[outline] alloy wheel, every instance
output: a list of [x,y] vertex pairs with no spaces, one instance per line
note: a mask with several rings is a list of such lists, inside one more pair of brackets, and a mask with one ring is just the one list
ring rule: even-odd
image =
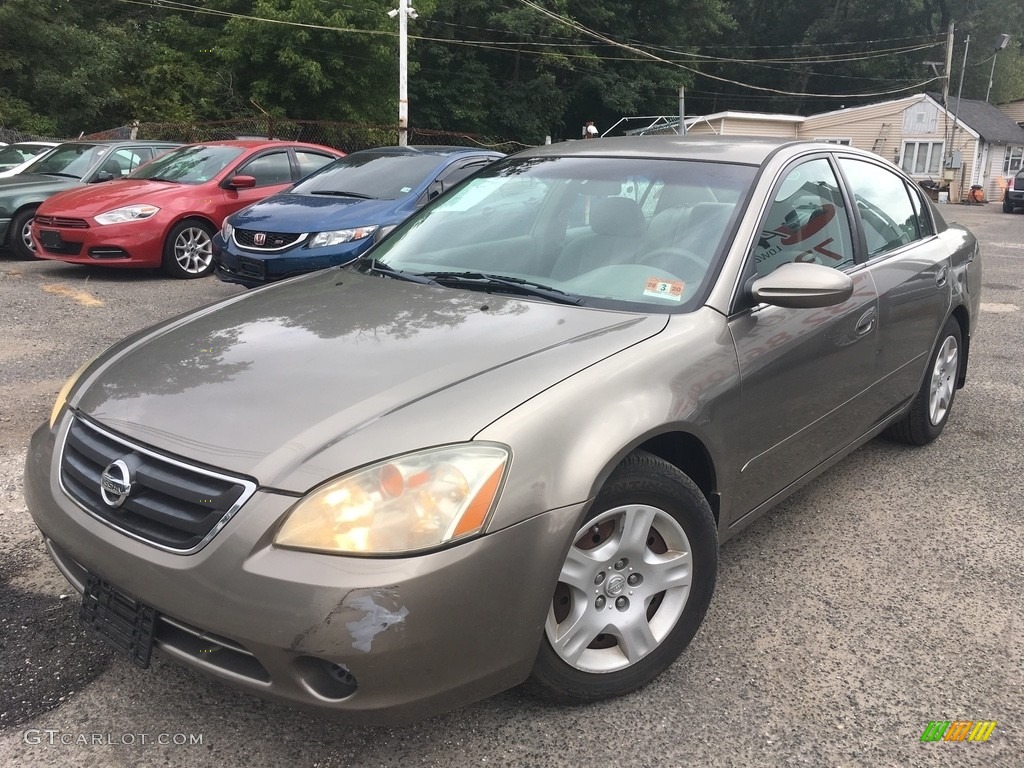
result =
[[681,525],[663,509],[641,504],[616,507],[591,520],[578,533],[563,565],[544,630],[555,653],[568,665],[583,672],[606,673],[628,668],[655,650],[668,636],[683,613],[689,594],[693,575],[691,545]]
[[182,229],[173,242],[173,252],[175,260],[185,273],[195,275],[202,273],[209,269],[213,257],[211,236],[201,228],[192,226]]
[[935,360],[931,378],[929,405],[929,417],[932,424],[937,425],[942,422],[951,404],[955,388],[958,369],[958,347],[957,340],[952,336],[948,336],[941,346]]

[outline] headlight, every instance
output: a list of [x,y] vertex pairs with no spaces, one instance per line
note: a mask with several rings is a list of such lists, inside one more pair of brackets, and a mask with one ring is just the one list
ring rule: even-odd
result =
[[225,219],[222,225],[221,232],[221,237],[225,244],[229,243],[233,232],[233,226]]
[[55,403],[52,409],[49,421],[49,426],[52,429],[56,423],[70,393],[82,375],[102,353],[101,351],[82,364],[71,376],[65,383],[59,392]]
[[292,509],[274,539],[277,545],[333,553],[392,554],[423,550],[480,532],[497,496],[509,457],[508,449],[497,445],[469,443],[417,452],[379,463],[331,481],[307,495]]
[[105,225],[135,221],[148,219],[159,212],[160,208],[150,205],[136,205],[116,209],[95,216],[94,219],[98,224]]
[[377,225],[356,228],[322,232],[315,234],[310,240],[307,247],[311,248],[331,246],[364,239],[370,236],[378,229]]

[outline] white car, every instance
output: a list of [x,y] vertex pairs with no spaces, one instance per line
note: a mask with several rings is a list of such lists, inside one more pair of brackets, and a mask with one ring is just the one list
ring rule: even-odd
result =
[[19,142],[0,147],[0,178],[12,176],[21,172],[32,162],[44,153],[57,146],[57,142],[41,141],[30,141],[26,142]]

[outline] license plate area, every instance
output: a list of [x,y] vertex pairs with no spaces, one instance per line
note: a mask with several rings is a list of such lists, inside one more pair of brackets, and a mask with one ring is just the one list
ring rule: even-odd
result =
[[153,638],[156,619],[155,609],[127,596],[108,583],[90,574],[87,582],[80,611],[80,620],[89,626],[117,650],[128,655],[136,666],[144,668],[149,666],[153,644]]
[[44,247],[51,248],[58,248],[62,245],[62,240],[59,232],[51,230],[44,230],[39,230],[39,237]]
[[263,260],[246,257],[243,256],[239,258],[239,272],[244,275],[261,279],[265,277],[265,264]]

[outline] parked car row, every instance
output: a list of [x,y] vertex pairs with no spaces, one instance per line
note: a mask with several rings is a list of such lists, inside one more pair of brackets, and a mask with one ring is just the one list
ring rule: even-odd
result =
[[323,146],[275,141],[240,140],[188,145],[142,141],[70,142],[53,147],[10,179],[0,179],[0,242],[21,256],[116,268],[159,268],[177,278],[198,278],[216,271],[221,279],[250,287],[353,260],[419,208],[477,170],[504,155],[498,152],[458,147],[388,147],[349,154]]

